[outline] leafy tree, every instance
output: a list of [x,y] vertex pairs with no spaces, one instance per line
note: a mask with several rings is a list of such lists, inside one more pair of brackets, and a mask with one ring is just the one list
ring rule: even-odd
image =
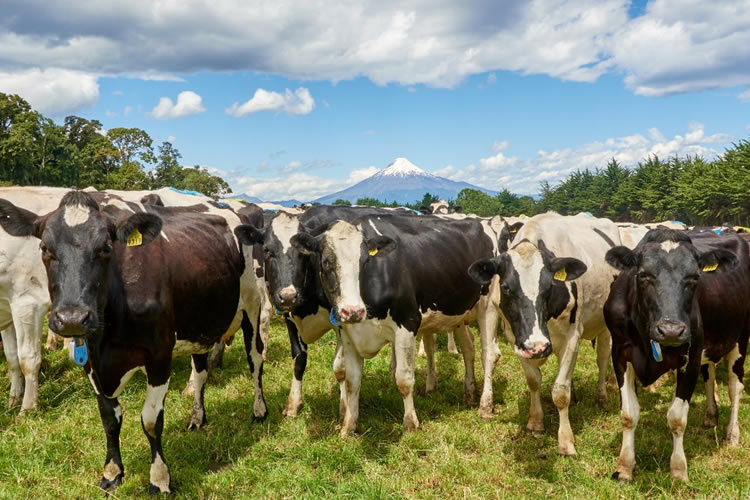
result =
[[351,202],[349,200],[343,199],[338,199],[333,202],[333,205],[338,205],[351,206]]

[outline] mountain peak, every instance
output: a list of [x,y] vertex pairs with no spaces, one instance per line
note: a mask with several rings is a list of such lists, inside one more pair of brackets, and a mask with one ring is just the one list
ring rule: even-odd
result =
[[407,159],[403,157],[398,157],[383,170],[377,174],[379,177],[384,176],[398,176],[421,175],[430,175],[412,163]]

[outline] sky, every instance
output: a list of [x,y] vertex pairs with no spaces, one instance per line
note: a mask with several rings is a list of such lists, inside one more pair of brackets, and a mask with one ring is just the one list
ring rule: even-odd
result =
[[349,186],[386,167],[395,157],[405,157],[427,172],[497,190],[505,188],[520,194],[538,194],[540,182],[557,183],[576,169],[604,167],[612,157],[629,167],[653,154],[662,157],[693,155],[714,158],[738,141],[750,138],[750,0],[699,1],[695,0],[527,0],[399,0],[261,0],[179,0],[82,1],[4,0],[0,26],[0,92],[19,94],[37,110],[59,122],[69,114],[100,120],[104,128],[137,127],[147,131],[157,144],[169,140],[181,153],[184,166],[201,165],[226,179],[235,193],[246,193],[267,200],[311,200]]

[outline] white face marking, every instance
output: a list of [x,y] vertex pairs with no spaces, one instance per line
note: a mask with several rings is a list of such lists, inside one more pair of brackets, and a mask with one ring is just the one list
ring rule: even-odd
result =
[[121,378],[119,386],[116,389],[111,396],[107,397],[113,398],[117,398],[124,389],[126,385],[132,376],[135,372],[142,369],[142,367],[135,367],[124,374]]
[[172,354],[173,358],[179,356],[209,352],[210,346],[206,346],[200,343],[182,340],[177,340],[173,349]]
[[271,225],[273,233],[277,237],[281,244],[283,253],[286,253],[291,247],[290,241],[293,236],[298,233],[300,228],[299,219],[283,212],[281,212],[272,220]]
[[669,241],[665,241],[660,244],[662,251],[663,250],[668,253],[675,249],[679,248],[679,242]]
[[168,468],[159,453],[156,453],[155,459],[150,468],[150,483],[158,487],[162,493],[166,492],[170,492],[169,488],[170,478]]
[[332,301],[340,308],[345,307],[353,307],[364,308],[365,306],[360,294],[360,253],[364,235],[348,222],[339,221],[332,226],[326,234],[326,246],[333,251],[336,261],[336,268],[335,272],[339,280],[339,297],[331,297]]
[[376,233],[377,234],[380,236],[382,236],[382,234],[377,228],[372,220],[371,219],[368,221],[371,226]]
[[169,239],[163,230],[162,230],[160,234],[161,234],[161,235],[164,239],[165,241],[169,243]]
[[156,437],[154,428],[158,415],[163,409],[163,402],[169,386],[169,378],[165,383],[159,386],[154,386],[148,385],[147,388],[146,400],[143,407],[141,414],[144,429],[153,437]]
[[[511,259],[513,266],[518,273],[521,294],[536,304],[536,300],[540,293],[539,286],[539,281],[544,265],[541,255],[537,248],[528,242],[524,242],[511,249],[508,253]],[[541,329],[540,319],[536,310],[534,316],[534,322],[531,328],[531,336],[526,340],[527,345],[532,346],[538,343],[548,344],[549,340],[544,335]]]
[[285,294],[292,294],[296,293],[296,288],[292,285],[291,285],[284,288],[280,291],[280,294],[284,295]]
[[89,207],[78,205],[74,205],[72,206],[65,206],[64,209],[63,219],[66,224],[71,227],[79,225],[85,223],[89,218],[89,214],[90,210]]

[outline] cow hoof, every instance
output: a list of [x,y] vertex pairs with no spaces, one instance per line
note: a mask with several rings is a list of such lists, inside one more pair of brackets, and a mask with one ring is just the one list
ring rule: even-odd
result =
[[23,393],[17,396],[11,395],[10,396],[8,402],[8,408],[11,409],[20,406],[23,400]]
[[257,416],[259,415],[254,415],[252,419],[253,424],[254,423],[263,423],[266,419],[268,416],[268,412],[266,409],[266,411],[263,415]]
[[565,457],[575,457],[576,453],[575,446],[571,443],[569,444],[558,444],[558,455]]
[[488,420],[493,418],[493,410],[492,406],[487,407],[485,406],[481,406],[481,404],[478,410],[478,414],[481,419]]
[[726,446],[732,448],[739,446],[740,442],[739,435],[728,435],[726,438]]
[[198,431],[204,427],[206,425],[207,421],[205,417],[201,420],[197,419],[198,418],[191,419],[190,423],[188,424],[187,429],[189,431]]
[[104,491],[105,496],[109,496],[109,493],[113,492],[122,482],[123,476],[124,478],[124,473],[121,472],[114,477],[114,479],[110,480],[104,477],[102,477],[99,485],[100,489]]
[[429,395],[435,392],[436,390],[436,384],[429,385],[429,383],[426,387],[425,391],[426,395]]
[[188,380],[188,381],[185,387],[182,392],[182,395],[189,396],[190,396],[194,395],[195,391],[192,382],[192,380]]
[[679,469],[671,471],[671,474],[674,479],[680,480],[686,482],[688,482],[688,475],[686,469],[682,468]]
[[478,398],[478,394],[476,390],[468,390],[470,391],[465,391],[464,396],[464,401],[467,406],[474,406],[477,404]]
[[627,474],[621,471],[617,470],[612,474],[611,479],[612,479],[619,482],[620,483],[628,483],[632,482],[632,475]]
[[293,417],[297,416],[298,413],[302,406],[301,404],[299,405],[291,403],[288,402],[283,411],[282,410],[282,415],[285,417]]
[[705,417],[702,425],[706,428],[712,428],[717,426],[718,422],[718,420],[717,415],[707,415]]
[[404,432],[413,432],[419,429],[419,422],[416,417],[414,417],[409,419],[405,419],[403,423],[403,426]]
[[148,488],[148,492],[150,496],[154,496],[158,494],[171,494],[173,493],[173,489],[171,489],[171,485],[169,486],[168,487],[166,491],[160,490],[162,489],[158,486],[150,483]]
[[601,410],[606,410],[607,406],[607,397],[606,395],[602,396],[601,395],[597,395],[595,405]]

